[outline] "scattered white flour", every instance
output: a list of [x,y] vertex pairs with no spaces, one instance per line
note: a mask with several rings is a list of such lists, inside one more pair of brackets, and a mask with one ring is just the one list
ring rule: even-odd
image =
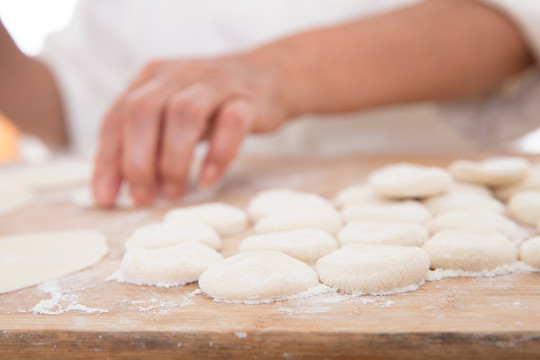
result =
[[521,307],[522,304],[519,302],[514,302],[513,305],[517,307]]
[[234,335],[238,337],[239,338],[246,338],[248,336],[247,333],[243,332],[234,332]]
[[278,301],[282,301],[299,299],[304,298],[311,297],[335,291],[335,290],[325,285],[321,284],[298,294],[292,296],[280,298],[267,299],[253,300],[230,300],[214,299],[213,302],[221,302],[225,303],[244,304],[253,305],[270,303]]
[[202,290],[200,289],[196,289],[194,290],[187,295],[192,296],[193,296],[201,294],[203,294]]
[[[35,314],[52,315],[58,315],[70,311],[78,311],[88,313],[107,313],[108,310],[96,308],[91,308],[85,305],[77,303],[77,299],[79,295],[71,293],[66,293],[59,284],[57,279],[40,284],[38,288],[42,291],[50,295],[51,299],[42,300],[31,309],[30,311]],[[69,303],[66,306],[65,303]]]
[[492,270],[485,270],[478,272],[473,272],[460,270],[446,269],[440,269],[430,270],[427,276],[426,281],[435,281],[450,277],[491,277],[509,274],[519,271],[533,272],[537,270],[526,264],[520,261],[510,265],[503,265]]

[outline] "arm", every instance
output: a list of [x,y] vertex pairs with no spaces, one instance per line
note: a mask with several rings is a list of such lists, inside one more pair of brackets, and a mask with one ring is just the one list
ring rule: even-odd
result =
[[520,72],[533,62],[521,34],[508,18],[491,8],[471,0],[427,0],[417,5],[384,15],[288,37],[247,53],[214,59],[184,61],[180,60],[155,62],[146,67],[116,103],[104,120],[100,137],[93,183],[94,193],[99,205],[112,205],[122,179],[127,181],[137,202],[144,204],[152,201],[159,189],[169,198],[177,198],[184,193],[191,155],[197,142],[209,134],[210,148],[202,169],[201,182],[207,185],[217,181],[233,159],[247,133],[274,131],[287,119],[304,113],[349,111],[396,103],[454,98],[491,89],[513,74]]
[[19,126],[25,131],[40,137],[49,145],[55,147],[67,145],[67,137],[64,122],[64,117],[60,95],[54,79],[50,71],[45,64],[34,58],[24,55],[18,48],[0,20],[0,80],[0,109]]

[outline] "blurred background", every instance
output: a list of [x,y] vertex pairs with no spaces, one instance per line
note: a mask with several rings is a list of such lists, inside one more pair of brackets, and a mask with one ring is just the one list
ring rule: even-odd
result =
[[[42,48],[45,39],[48,33],[58,31],[67,26],[73,14],[77,0],[0,0],[0,17],[18,45],[27,54],[34,55],[38,54]],[[32,161],[39,161],[49,156],[49,152],[38,139],[24,135],[7,119],[0,112],[0,164],[20,159]],[[511,149],[520,152],[540,154],[540,130],[536,130],[522,138],[512,145]],[[406,112],[399,108],[391,110],[400,117],[406,123],[408,118],[429,117],[432,112],[406,109]],[[379,112],[375,111],[364,115],[368,120],[378,121]]]

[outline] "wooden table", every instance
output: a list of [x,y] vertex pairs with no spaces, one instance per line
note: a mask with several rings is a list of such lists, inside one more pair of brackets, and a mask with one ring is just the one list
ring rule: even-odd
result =
[[[169,289],[136,286],[103,280],[119,266],[126,237],[137,227],[161,219],[167,208],[124,211],[102,211],[78,209],[69,204],[70,191],[43,195],[35,206],[0,219],[0,236],[29,230],[91,228],[100,230],[108,235],[111,251],[108,257],[91,268],[59,279],[57,283],[63,295],[61,307],[73,302],[108,312],[87,313],[73,310],[57,315],[34,314],[30,311],[39,301],[52,296],[36,286],[0,296],[0,359],[41,358],[127,358],[220,358],[294,359],[315,358],[412,358],[435,359],[457,358],[492,359],[540,359],[540,273],[519,273],[491,278],[456,278],[427,283],[415,292],[383,297],[353,297],[337,294],[262,305],[245,305],[217,303],[196,292],[197,284]],[[245,160],[232,171],[225,186],[215,200],[243,206],[257,191],[271,187],[297,188],[331,197],[342,187],[362,181],[370,170],[387,163],[406,160],[430,164],[448,165],[449,157],[397,158],[359,158],[334,160],[313,160],[259,159]],[[234,254],[243,235],[225,239],[224,256]],[[197,199],[192,197],[182,204],[196,203]]]

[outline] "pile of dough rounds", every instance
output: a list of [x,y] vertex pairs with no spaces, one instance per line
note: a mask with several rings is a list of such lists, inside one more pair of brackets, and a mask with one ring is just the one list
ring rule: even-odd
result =
[[[163,223],[146,226],[134,232],[126,243],[127,250],[116,279],[133,283],[162,286],[180,285],[198,280],[201,291],[217,301],[255,303],[283,300],[317,293],[316,289],[336,290],[354,294],[391,294],[416,290],[428,279],[430,270],[458,271],[456,276],[493,276],[498,269],[513,267],[520,259],[531,267],[540,269],[540,236],[527,241],[518,249],[519,245],[529,237],[525,225],[537,225],[540,219],[540,167],[520,158],[504,157],[475,162],[459,160],[451,164],[448,169],[401,163],[386,166],[373,172],[366,183],[355,184],[340,191],[332,202],[317,194],[287,189],[268,189],[254,196],[245,210],[230,205],[215,203],[174,209],[166,214]],[[215,250],[222,248],[222,238],[231,234],[242,236],[238,254],[223,260]],[[243,234],[251,220],[254,234]],[[509,199],[508,208],[501,202]]]

